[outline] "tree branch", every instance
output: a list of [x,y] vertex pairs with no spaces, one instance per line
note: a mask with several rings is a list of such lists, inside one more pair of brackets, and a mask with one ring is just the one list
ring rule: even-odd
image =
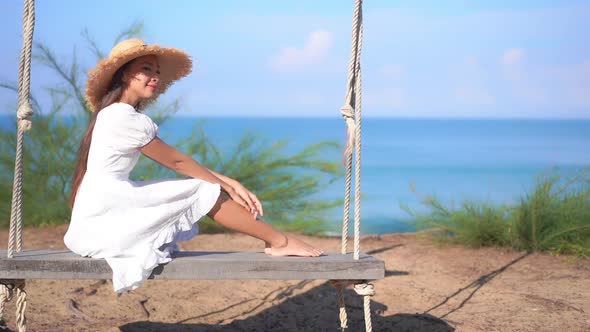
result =
[[77,63],[75,57],[69,75],[66,69],[60,64],[58,62],[55,56],[48,47],[41,43],[36,43],[35,45],[37,49],[41,52],[41,55],[35,55],[36,60],[37,59],[55,71],[60,77],[66,81],[73,91],[77,101],[81,108],[86,111],[90,111],[89,110],[87,103],[81,88],[76,80],[78,75],[73,71],[77,71],[78,69]]

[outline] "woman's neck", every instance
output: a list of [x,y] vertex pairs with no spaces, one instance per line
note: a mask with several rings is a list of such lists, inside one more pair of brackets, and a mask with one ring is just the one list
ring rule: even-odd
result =
[[138,96],[134,96],[128,93],[125,93],[128,91],[125,91],[119,99],[119,102],[128,104],[135,108],[136,108],[140,101],[140,99]]

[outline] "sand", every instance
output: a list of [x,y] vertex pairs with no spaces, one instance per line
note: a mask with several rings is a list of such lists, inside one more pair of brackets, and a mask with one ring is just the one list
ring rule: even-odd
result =
[[[364,237],[361,242],[362,249],[385,261],[386,278],[374,282],[376,293],[372,301],[373,331],[590,331],[590,260],[577,259],[494,248],[474,249],[451,245],[439,245],[416,234],[389,234]],[[114,293],[110,281],[84,280],[65,281],[47,280],[28,280],[26,287],[28,295],[27,322],[28,331],[337,331],[339,326],[336,292],[326,281],[148,281],[135,291],[119,296]],[[181,245],[182,250],[224,250],[261,251],[261,242],[239,234],[202,235]],[[25,249],[45,248],[64,249],[62,238],[67,226],[24,229]],[[345,294],[348,305],[350,331],[364,331],[362,299],[349,288]],[[308,241],[329,251],[339,251],[341,241],[336,238],[304,237]],[[15,329],[14,301],[7,306],[5,330]],[[0,231],[0,245],[6,248],[7,234]]]

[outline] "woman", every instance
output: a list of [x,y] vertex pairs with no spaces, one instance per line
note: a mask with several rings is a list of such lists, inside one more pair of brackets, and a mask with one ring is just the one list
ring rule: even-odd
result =
[[[108,58],[101,60],[89,74],[86,91],[88,103],[94,114],[79,149],[79,157],[73,178],[70,200],[72,216],[64,241],[68,248],[79,255],[106,259],[113,271],[113,285],[116,293],[134,289],[147,279],[158,264],[169,262],[177,242],[187,240],[198,233],[197,223],[205,214],[229,229],[247,234],[265,241],[265,254],[280,256],[290,255],[315,257],[321,255],[322,251],[276,230],[256,218],[263,215],[263,209],[257,197],[235,180],[212,171],[167,144],[157,136],[158,126],[146,115],[140,112],[166,90],[174,82],[190,73],[192,65],[190,57],[181,50],[146,44],[140,39],[128,39],[113,48]],[[190,179],[161,180],[134,182],[129,180],[129,175],[137,162],[140,153]]]

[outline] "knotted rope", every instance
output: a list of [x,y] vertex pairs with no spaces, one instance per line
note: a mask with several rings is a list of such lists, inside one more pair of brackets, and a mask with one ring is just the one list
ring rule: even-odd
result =
[[339,316],[341,324],[340,328],[343,331],[348,328],[347,323],[347,317],[343,294],[344,289],[350,284],[354,284],[354,290],[358,295],[363,296],[364,306],[364,314],[366,331],[372,331],[370,303],[370,298],[375,295],[374,285],[364,280],[360,281],[340,280],[331,280],[331,285],[337,289],[338,293]]
[[6,285],[2,284],[1,286],[0,284],[0,321],[4,321],[4,312],[6,303],[12,300],[13,295],[13,291],[12,288]]
[[348,229],[348,225],[350,213],[350,203],[353,162],[352,164],[353,147],[355,158],[355,180],[354,211],[354,259],[358,261],[360,249],[359,247],[360,219],[360,184],[361,140],[361,96],[362,92],[360,59],[361,55],[362,39],[362,0],[355,0],[355,5],[353,17],[352,42],[351,56],[349,65],[346,97],[344,104],[340,110],[347,126],[348,142],[345,150],[346,164],[346,173],[345,198],[343,219],[342,252],[346,253]]
[[343,291],[350,282],[346,280],[331,280],[331,285],[336,288],[338,296],[339,316],[341,324],[340,327],[341,331],[345,331],[348,327],[347,322],[347,316],[345,304]]
[[[344,154],[346,167],[344,208],[342,230],[342,254],[346,254],[347,250],[348,225],[350,217],[350,201],[352,182],[353,150],[355,158],[354,163],[355,174],[354,208],[354,242],[353,259],[358,260],[360,253],[360,221],[361,175],[360,171],[361,161],[361,125],[362,115],[361,111],[362,93],[361,56],[363,29],[362,16],[362,0],[355,0],[352,29],[352,43],[348,74],[347,87],[345,101],[340,111],[346,123],[348,140]],[[355,285],[355,291],[364,297],[364,306],[366,331],[372,331],[370,308],[370,298],[374,293],[373,285],[365,282]],[[347,325],[347,318],[343,298],[343,291],[346,283],[335,283],[338,293],[338,300],[340,311],[341,328],[345,329]]]
[[22,250],[22,192],[23,156],[22,152],[23,148],[24,132],[31,128],[31,122],[28,118],[34,113],[30,101],[30,66],[31,62],[33,35],[35,18],[34,11],[34,0],[25,0],[23,12],[23,44],[20,57],[18,92],[18,105],[17,115],[18,121],[16,154],[12,201],[8,250],[7,254],[9,258],[12,258],[15,247],[17,252]]
[[375,293],[373,284],[368,283],[364,282],[362,283],[355,284],[354,289],[357,294],[363,296],[364,304],[364,311],[365,323],[366,331],[370,332],[372,329],[371,315],[370,306],[370,299]]
[[5,304],[13,299],[14,293],[15,288],[16,290],[17,301],[16,304],[16,321],[19,332],[23,332],[26,331],[26,319],[25,312],[27,303],[26,302],[25,281],[20,279],[18,280],[0,280],[0,321],[4,321],[4,314]]
[[[20,56],[18,90],[17,129],[17,140],[15,162],[15,166],[9,236],[7,258],[13,258],[15,249],[19,253],[22,249],[22,197],[23,151],[24,132],[30,130],[32,122],[28,119],[33,115],[33,111],[30,101],[30,73],[34,27],[35,21],[34,0],[24,0],[23,15],[23,43]],[[26,331],[26,319],[25,315],[26,305],[26,293],[24,290],[25,285],[24,280],[19,280],[9,285],[4,283],[0,284],[0,318],[2,318],[5,305],[13,296],[13,290],[10,285],[13,285],[16,290],[17,300],[17,306],[16,319],[18,330],[22,332]]]

